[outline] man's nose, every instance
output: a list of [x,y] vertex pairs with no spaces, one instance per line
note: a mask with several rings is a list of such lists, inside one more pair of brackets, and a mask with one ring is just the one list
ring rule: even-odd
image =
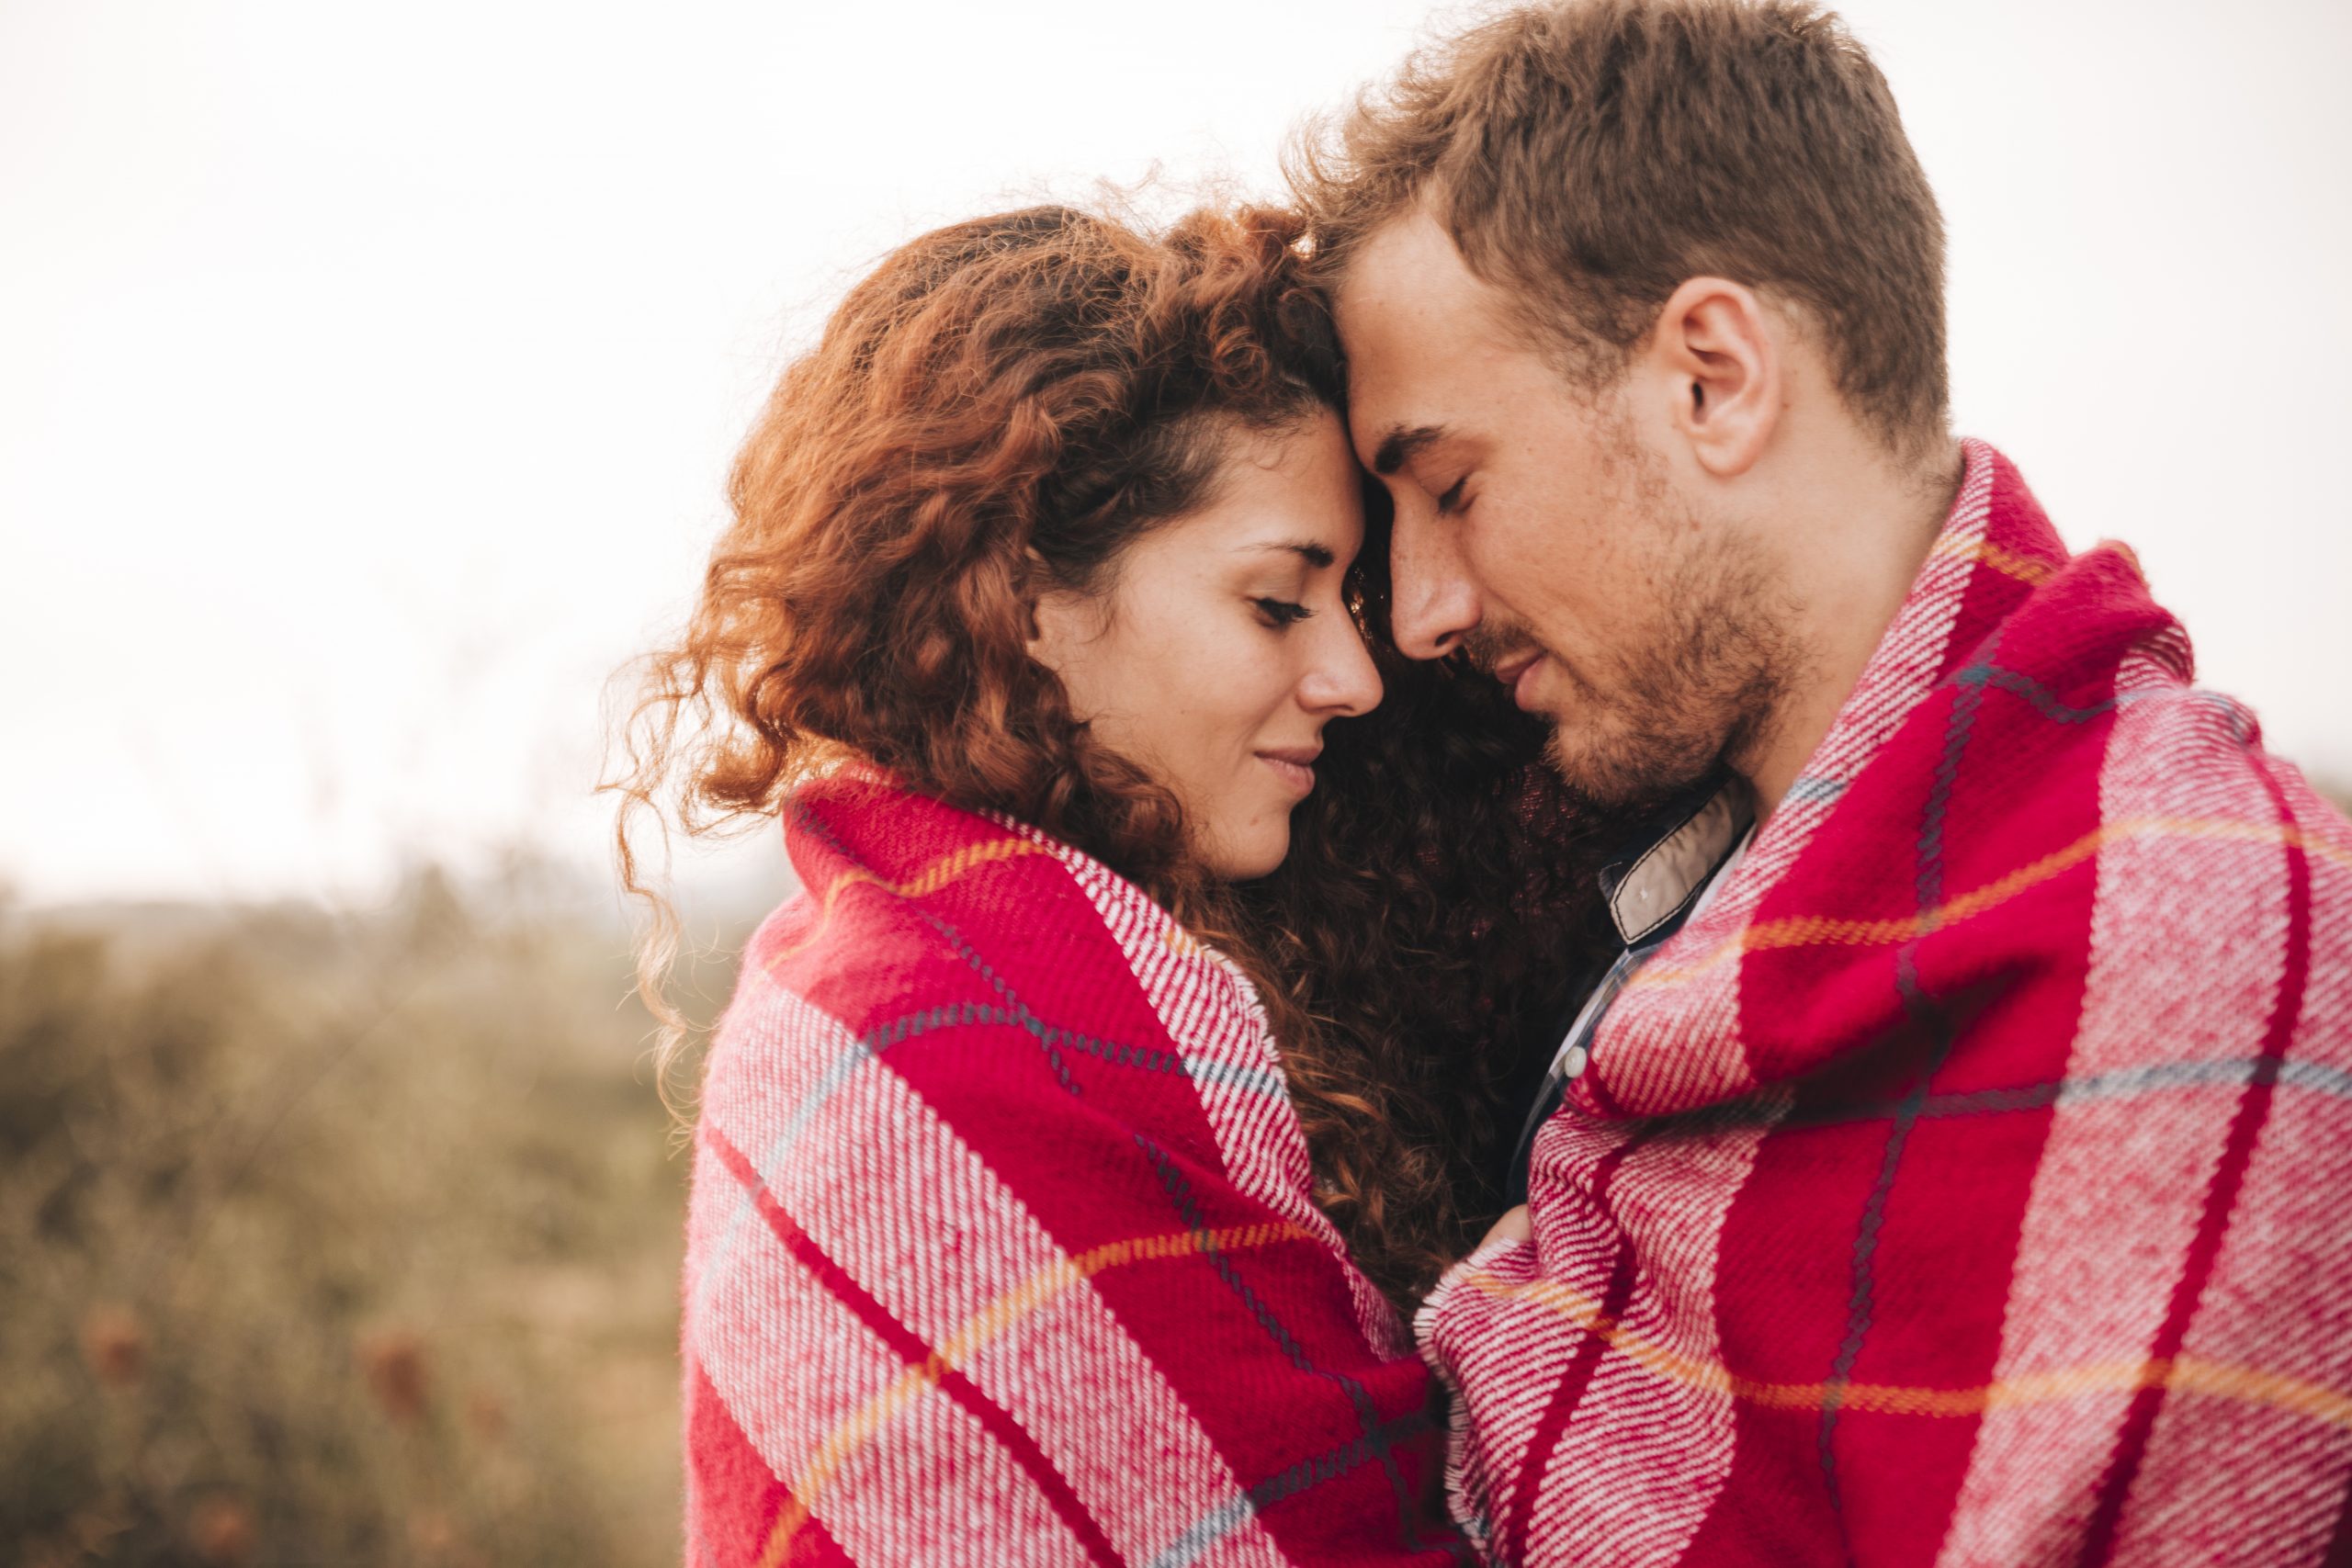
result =
[[1455,552],[1440,540],[1430,524],[1397,518],[1391,539],[1392,630],[1400,651],[1416,660],[1435,660],[1454,650],[1482,616],[1478,596]]

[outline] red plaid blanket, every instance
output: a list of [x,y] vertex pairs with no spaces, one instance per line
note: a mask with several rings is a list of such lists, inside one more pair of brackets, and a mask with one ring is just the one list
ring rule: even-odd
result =
[[1713,904],[1641,971],[1605,1022],[1588,1070],[1534,1145],[1532,1241],[1482,1249],[1442,1280],[1419,1320],[1428,1355],[1462,1394],[1450,1472],[1454,1506],[1503,1563],[2299,1564],[2352,1561],[2352,828],[2260,744],[2246,709],[2191,685],[2188,644],[2115,546],[2071,559],[2010,465],[1970,442],[1963,487],[1913,591],[1826,740]]
[[769,919],[751,946],[705,1082],[690,1210],[684,1328],[688,1445],[687,1561],[693,1564],[1337,1564],[1436,1562],[1469,1554],[1451,1530],[1420,1524],[1436,1438],[1426,1414],[1430,1380],[1394,1313],[1346,1259],[1338,1235],[1310,1201],[1308,1158],[1265,1019],[1246,979],[1130,885],[1064,845],[922,799],[870,775],[845,774],[801,790],[786,807],[786,841],[806,891]]

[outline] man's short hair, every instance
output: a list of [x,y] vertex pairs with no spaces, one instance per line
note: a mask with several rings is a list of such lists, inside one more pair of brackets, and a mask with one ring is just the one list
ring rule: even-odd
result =
[[1947,417],[1942,220],[1883,78],[1837,16],[1802,0],[1555,0],[1515,8],[1412,55],[1396,76],[1299,140],[1289,165],[1294,187],[1309,216],[1313,247],[1335,281],[1366,237],[1422,202],[1454,240],[1471,271],[1526,303],[1530,321],[1578,382],[1598,387],[1615,379],[1676,288],[1693,276],[1722,276],[1804,310],[1850,411],[1898,455],[1920,452],[1943,436]]

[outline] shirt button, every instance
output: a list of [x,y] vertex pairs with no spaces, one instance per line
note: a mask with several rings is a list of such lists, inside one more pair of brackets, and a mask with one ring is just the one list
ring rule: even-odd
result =
[[1579,1044],[1571,1046],[1562,1055],[1560,1066],[1565,1077],[1572,1080],[1580,1077],[1589,1063],[1589,1054],[1586,1046]]

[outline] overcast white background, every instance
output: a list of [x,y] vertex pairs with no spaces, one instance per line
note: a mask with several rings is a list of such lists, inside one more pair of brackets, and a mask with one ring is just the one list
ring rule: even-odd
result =
[[[419,857],[471,866],[517,843],[594,863],[606,812],[594,801],[602,677],[683,615],[715,529],[727,457],[784,359],[874,256],[933,223],[1110,179],[1234,177],[1269,191],[1285,130],[1393,63],[1433,14],[1420,3],[1215,1],[1163,6],[552,5],[187,0],[0,0],[0,874],[28,897],[369,895]],[[2344,694],[2352,523],[2340,477],[2352,404],[2352,10],[2335,0],[2234,5],[1858,0],[1845,11],[1889,75],[1948,219],[1956,414],[2018,459],[2072,544],[2125,537],[2199,643],[2205,680],[2255,703],[2276,748],[2316,773],[2352,778],[2352,701]]]

